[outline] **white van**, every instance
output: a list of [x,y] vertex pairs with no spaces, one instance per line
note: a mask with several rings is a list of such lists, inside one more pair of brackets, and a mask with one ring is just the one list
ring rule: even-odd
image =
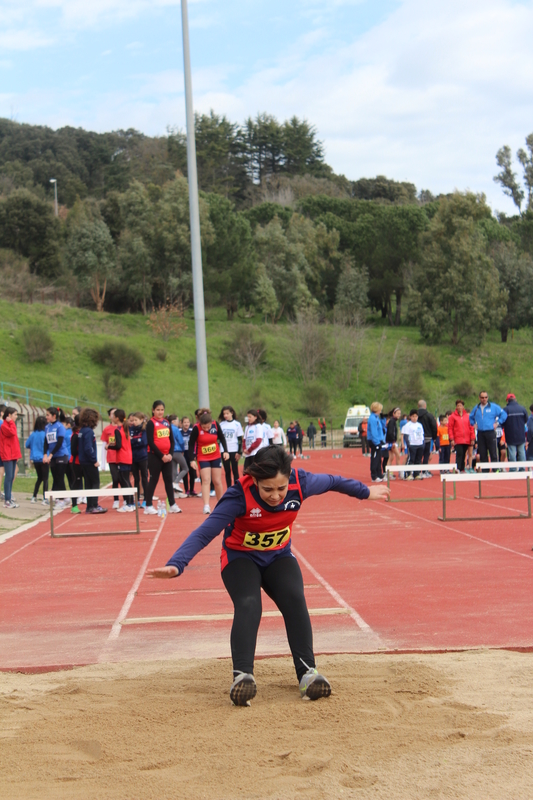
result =
[[349,407],[344,425],[343,442],[343,447],[361,447],[361,439],[359,431],[359,425],[363,419],[368,419],[371,413],[369,407],[362,405]]

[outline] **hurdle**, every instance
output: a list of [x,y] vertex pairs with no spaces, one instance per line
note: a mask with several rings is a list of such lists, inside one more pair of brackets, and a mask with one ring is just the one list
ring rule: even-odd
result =
[[[529,461],[529,467],[527,461],[522,462],[488,462],[478,463],[476,466],[476,471],[491,470],[493,469],[501,471],[515,471],[522,470],[529,471],[533,470],[533,461]],[[475,496],[475,499],[509,499],[509,495],[483,495],[482,497],[481,480],[479,483],[479,494]],[[523,495],[514,495],[513,497],[527,498],[527,494]]]
[[[391,490],[390,479],[390,473],[411,472],[418,472],[433,471],[437,473],[441,473],[445,471],[454,473],[458,471],[455,464],[428,464],[426,465],[409,465],[391,466],[387,465],[386,469],[387,477],[387,486]],[[407,502],[432,501],[440,501],[440,496],[430,497],[398,498],[393,499],[389,494],[388,502],[398,503]],[[455,483],[453,489],[453,495],[446,498],[449,500],[456,500],[456,494]]]
[[[441,479],[443,487],[442,497],[443,507],[442,517],[437,518],[442,521],[461,521],[511,519],[518,519],[531,518],[532,515],[531,508],[530,472],[523,472],[508,474],[494,473],[475,475],[477,474],[445,474],[441,475]],[[447,516],[446,511],[447,490],[445,485],[449,482],[457,483],[477,481],[479,482],[492,481],[508,481],[527,480],[527,501],[528,509],[527,514],[523,513],[508,515],[486,516],[452,517]]]
[[137,496],[137,488],[132,487],[128,488],[123,488],[119,487],[116,489],[81,490],[57,491],[50,491],[46,493],[46,497],[50,500],[50,516],[51,538],[77,538],[93,536],[126,535],[141,534],[140,525],[138,503],[135,501],[136,526],[136,530],[116,531],[96,531],[58,533],[54,533],[53,502],[56,499],[65,499],[75,497],[111,497],[116,495],[129,496]]

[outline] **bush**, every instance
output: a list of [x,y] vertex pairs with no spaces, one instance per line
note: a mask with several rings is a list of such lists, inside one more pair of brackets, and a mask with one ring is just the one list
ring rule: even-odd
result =
[[156,356],[159,361],[162,362],[166,361],[167,355],[167,351],[163,349],[158,349],[156,353]]
[[463,379],[453,386],[453,392],[458,398],[463,399],[475,395],[475,389],[469,379]]
[[103,366],[117,375],[125,377],[130,377],[137,373],[144,363],[144,359],[138,351],[121,342],[107,342],[107,343],[94,347],[90,354],[91,360],[98,365]]
[[190,369],[196,371],[197,369],[197,363],[196,359],[192,359],[188,361],[187,362],[186,366]]
[[107,399],[111,402],[118,402],[124,393],[126,387],[125,383],[120,376],[113,374],[110,370],[105,370],[103,377],[104,388]]
[[259,375],[263,372],[267,362],[266,355],[267,349],[266,340],[262,337],[257,335],[255,326],[249,325],[234,334],[233,338],[226,344],[226,359],[249,377],[253,385],[254,385]]
[[434,349],[429,347],[423,348],[422,357],[422,361],[423,369],[429,373],[432,374],[437,372],[440,366],[440,362],[439,353]]
[[52,338],[46,329],[38,325],[34,325],[24,329],[22,336],[23,342],[27,357],[30,362],[36,362],[49,363],[52,359],[54,346]]
[[301,411],[307,415],[315,417],[324,416],[329,412],[330,398],[328,388],[318,383],[315,383],[308,386],[302,393],[302,402]]

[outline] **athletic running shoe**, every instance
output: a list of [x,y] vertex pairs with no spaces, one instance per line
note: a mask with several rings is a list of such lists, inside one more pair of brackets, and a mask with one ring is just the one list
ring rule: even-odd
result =
[[118,513],[127,513],[129,509],[128,508],[126,505],[124,505],[120,507],[115,509]]
[[396,480],[396,479],[395,475],[391,473],[390,475],[389,473],[389,479],[392,481]]
[[78,501],[78,505],[86,505],[87,503],[87,499],[84,495],[84,497],[81,497]]
[[205,504],[203,509],[203,513],[205,514],[209,514],[211,513],[211,509],[209,505],[207,504]]
[[180,487],[179,484],[175,483],[173,483],[173,487],[176,492],[180,491]]
[[211,490],[213,491],[210,491],[210,496],[215,498],[216,494],[215,490]]
[[63,500],[59,499],[55,501],[54,508],[56,510],[61,510],[65,508],[66,504],[67,503]]
[[411,474],[410,474],[404,479],[408,481],[412,481],[414,480],[414,476]]
[[118,510],[120,505],[119,501],[115,500],[113,503],[112,508],[114,510]]
[[372,480],[373,483],[379,483],[383,482],[383,478],[379,478],[379,477],[377,478]]
[[17,508],[19,507],[19,503],[18,505],[14,500],[6,500],[4,503],[4,508],[12,509]]
[[98,506],[92,509],[91,512],[93,514],[102,514],[107,513],[108,509],[106,508],[104,508],[98,505]]
[[71,507],[71,514],[77,514],[82,513],[77,505]]
[[254,676],[249,673],[240,672],[232,683],[230,690],[230,698],[234,705],[239,706],[248,706],[250,700],[256,696],[257,688]]
[[181,491],[178,491],[176,495],[178,499],[184,499],[188,497],[188,494],[180,490]]
[[175,514],[182,513],[182,511],[180,507],[175,503],[171,506],[169,508],[169,513],[171,514]]
[[157,515],[157,509],[156,509],[152,506],[146,506],[144,510],[144,514],[147,515]]
[[329,697],[331,694],[331,686],[326,678],[320,674],[315,668],[310,668],[301,679],[299,684],[300,694],[303,699],[307,698],[311,700],[316,700],[322,697]]
[[42,501],[42,505],[45,506],[49,506],[49,500],[47,499],[43,499]]
[[31,500],[29,501],[33,504],[38,502],[38,498],[34,496],[32,496]]

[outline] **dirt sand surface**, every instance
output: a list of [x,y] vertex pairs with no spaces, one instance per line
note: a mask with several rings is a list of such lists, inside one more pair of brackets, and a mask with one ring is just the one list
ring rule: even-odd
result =
[[451,654],[411,655],[350,655],[321,657],[318,664],[334,686],[331,699],[314,702],[299,700],[290,659],[276,658],[256,662],[258,693],[250,708],[232,708],[228,695],[230,664],[225,660],[161,662],[100,665],[41,675],[0,674],[0,796],[9,800],[227,800],[318,800],[334,798],[380,798],[408,800],[443,798],[490,800],[532,798],[533,788],[533,655],[500,651],[477,651]]

